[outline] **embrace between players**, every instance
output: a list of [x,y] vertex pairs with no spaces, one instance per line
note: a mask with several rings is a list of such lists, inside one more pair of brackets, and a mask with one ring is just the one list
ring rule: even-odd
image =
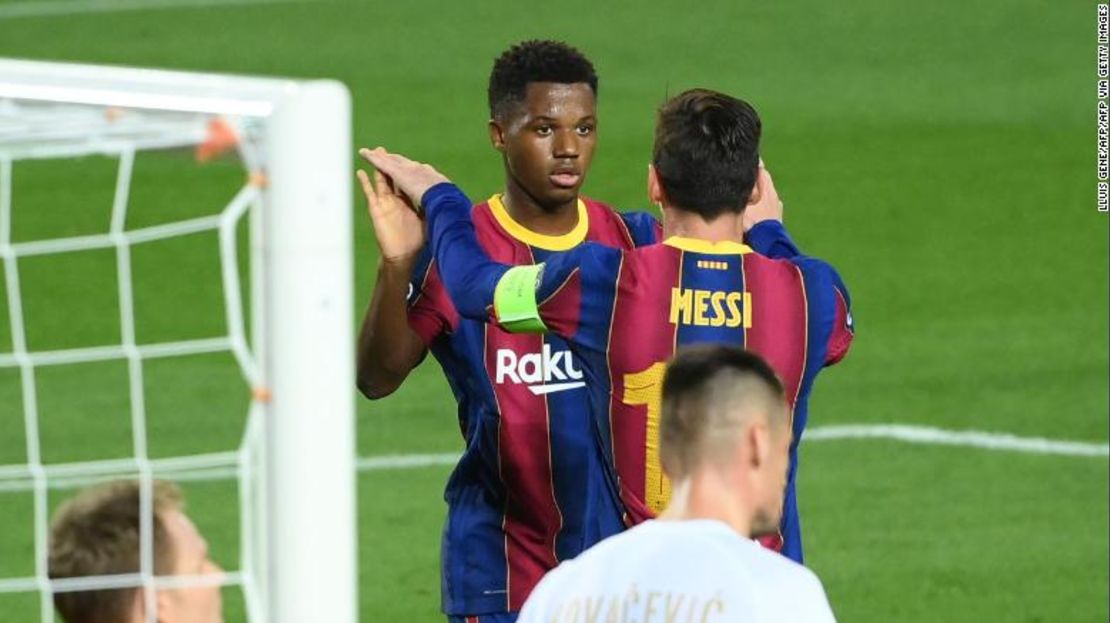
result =
[[819,371],[845,356],[853,336],[849,294],[832,266],[802,254],[782,225],[782,204],[759,155],[761,121],[747,102],[701,88],[672,97],[658,112],[647,183],[650,200],[662,208],[662,226],[646,213],[622,213],[579,194],[597,142],[597,78],[588,59],[559,42],[530,41],[511,47],[495,63],[489,82],[490,139],[505,165],[505,190],[477,206],[435,169],[380,148],[360,152],[375,167],[374,178],[358,171],[381,252],[377,280],[358,343],[358,379],[361,392],[376,399],[393,392],[429,350],[440,363],[458,403],[458,423],[467,446],[445,489],[448,509],[442,544],[442,604],[449,621],[580,620],[832,620],[820,583],[804,568],[795,487],[797,448],[807,420],[808,395]]

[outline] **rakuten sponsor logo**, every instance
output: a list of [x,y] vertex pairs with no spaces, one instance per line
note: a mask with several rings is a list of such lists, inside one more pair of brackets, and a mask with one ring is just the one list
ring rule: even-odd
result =
[[541,353],[531,353],[520,356],[510,349],[499,349],[496,353],[496,368],[495,379],[496,383],[526,384],[530,392],[536,395],[541,395],[563,391],[585,386],[582,371],[576,368],[570,352],[566,350],[552,351],[550,345],[545,344]]

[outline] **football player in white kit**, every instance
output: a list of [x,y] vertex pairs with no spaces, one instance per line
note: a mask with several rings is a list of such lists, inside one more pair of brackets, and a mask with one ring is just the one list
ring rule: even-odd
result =
[[821,583],[813,572],[751,540],[778,529],[787,474],[790,439],[790,414],[782,385],[768,364],[751,352],[728,346],[700,346],[681,351],[668,366],[663,381],[658,446],[663,468],[671,481],[673,494],[668,508],[658,517],[604,541],[547,574],[524,605],[518,623],[565,623],[590,621],[683,622],[822,622],[835,621]]

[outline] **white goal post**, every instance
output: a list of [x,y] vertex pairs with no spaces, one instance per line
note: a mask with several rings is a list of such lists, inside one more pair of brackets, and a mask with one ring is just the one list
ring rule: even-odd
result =
[[[251,261],[251,336],[242,331],[242,307],[237,294],[228,294],[228,337],[203,344],[136,345],[124,310],[122,344],[65,353],[36,353],[14,337],[12,353],[0,353],[0,365],[21,370],[25,388],[33,393],[35,369],[55,358],[119,358],[132,363],[134,397],[135,463],[147,490],[143,504],[149,509],[149,482],[157,467],[146,456],[141,407],[141,362],[176,348],[186,353],[224,348],[236,356],[254,397],[245,437],[258,434],[262,448],[252,496],[262,501],[259,510],[241,515],[241,548],[265,549],[253,554],[259,568],[249,569],[255,603],[247,599],[251,619],[279,623],[313,621],[352,623],[357,620],[357,541],[354,430],[351,201],[352,161],[350,96],[344,85],[334,81],[304,81],[0,59],[0,206],[10,212],[12,162],[22,159],[99,155],[120,158],[120,180],[127,176],[136,150],[184,147],[200,143],[206,122],[225,119],[259,147],[241,152],[253,184],[217,219],[189,226],[219,228],[221,243],[235,249],[234,221],[249,210]],[[28,431],[27,466],[0,466],[0,480],[25,473],[35,494],[35,578],[46,620],[49,593],[60,588],[46,576],[46,491],[55,472],[39,458],[33,399],[26,411]],[[48,241],[36,247],[12,243],[9,225],[0,220],[0,250],[11,291],[20,253],[44,253],[72,242]],[[158,231],[125,232],[114,211],[112,232],[73,243],[117,248],[121,270],[127,269],[127,250],[137,237],[162,235]],[[150,591],[150,536],[143,535],[143,587]],[[134,112],[143,121],[114,123],[114,111]],[[121,310],[130,305],[128,288],[120,285]],[[239,286],[233,267],[223,266],[224,278]],[[97,110],[108,113],[83,118],[68,111]],[[115,202],[126,204],[126,184],[121,182]],[[73,123],[51,123],[49,115],[66,115]],[[39,121],[21,123],[23,108]]]

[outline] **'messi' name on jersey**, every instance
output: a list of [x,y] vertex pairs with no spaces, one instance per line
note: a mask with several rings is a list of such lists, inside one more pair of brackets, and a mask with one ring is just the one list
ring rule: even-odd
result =
[[544,344],[541,353],[529,353],[518,357],[517,353],[509,349],[498,349],[496,353],[496,364],[495,379],[496,383],[526,384],[530,392],[536,395],[540,395],[584,387],[583,372],[575,367],[571,354],[568,350],[552,351],[550,345]]
[[752,325],[751,316],[752,305],[750,292],[719,291],[684,288],[672,288],[672,293],[669,319],[672,324],[733,328],[742,326],[749,329]]

